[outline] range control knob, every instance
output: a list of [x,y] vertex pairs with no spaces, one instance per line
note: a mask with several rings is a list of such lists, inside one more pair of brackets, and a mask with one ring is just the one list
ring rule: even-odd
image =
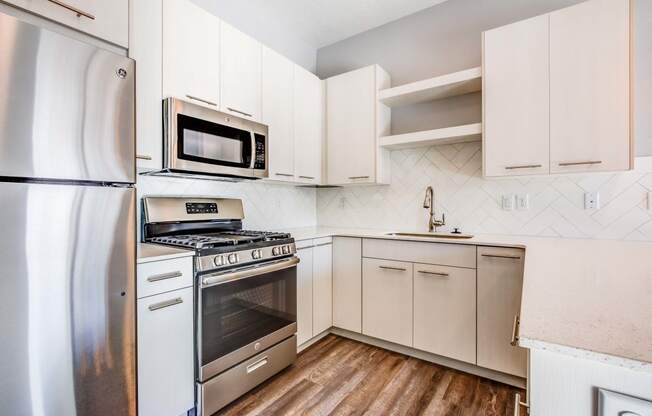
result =
[[272,255],[277,256],[281,254],[281,250],[280,247],[273,247],[272,250]]
[[229,264],[233,264],[238,262],[239,259],[238,258],[237,254],[233,253],[228,255],[228,260]]
[[282,247],[282,253],[284,254],[288,254],[290,253],[290,249],[288,245]]
[[262,254],[260,250],[258,249],[256,249],[252,251],[251,255],[253,259],[260,259],[262,256]]
[[215,256],[213,260],[214,265],[218,267],[224,265],[224,260],[223,256]]

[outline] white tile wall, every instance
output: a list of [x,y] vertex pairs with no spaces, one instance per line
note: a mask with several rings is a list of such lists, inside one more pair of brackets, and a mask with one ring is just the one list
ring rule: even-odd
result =
[[[320,189],[317,194],[318,225],[326,226],[377,228],[397,230],[427,229],[427,210],[422,208],[426,186],[431,185],[435,188],[437,213],[446,213],[447,228],[459,227],[466,232],[618,239],[652,240],[652,211],[647,208],[647,193],[652,191],[652,169],[647,168],[625,173],[490,179],[483,179],[481,172],[482,153],[480,143],[467,143],[396,151],[392,152],[392,180],[390,186],[374,186],[328,189]],[[502,194],[526,194],[530,195],[530,209],[525,211],[502,211],[500,204]],[[600,191],[601,208],[597,210],[584,210],[584,193],[588,191]]]
[[257,181],[248,181],[232,183],[228,182],[200,180],[139,175],[137,181],[137,191],[140,216],[140,197],[145,196],[165,195],[227,197],[243,198],[245,214],[244,228],[263,230],[278,228],[286,228],[310,226],[316,226],[316,194],[315,189],[268,183]]

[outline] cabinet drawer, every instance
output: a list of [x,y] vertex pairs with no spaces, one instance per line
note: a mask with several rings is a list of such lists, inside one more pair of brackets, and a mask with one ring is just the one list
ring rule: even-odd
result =
[[414,348],[474,364],[476,363],[476,271],[472,269],[422,264],[414,264]]
[[54,21],[123,47],[128,48],[128,0],[114,0],[110,1],[100,0],[8,0],[9,3]]
[[141,298],[186,287],[193,286],[193,270],[192,257],[185,257],[176,259],[143,263],[137,265],[137,297]]
[[363,262],[362,309],[362,334],[407,346],[412,346],[413,329],[412,325],[413,311],[413,280],[412,275],[413,265],[409,263],[365,258]]
[[375,239],[363,239],[363,256],[367,257],[411,262],[418,263],[435,264],[459,267],[476,268],[476,246],[468,245],[406,241]]
[[193,288],[187,288],[138,300],[137,306],[138,312],[138,398],[139,416],[174,416],[183,414],[194,406],[194,371],[193,304]]

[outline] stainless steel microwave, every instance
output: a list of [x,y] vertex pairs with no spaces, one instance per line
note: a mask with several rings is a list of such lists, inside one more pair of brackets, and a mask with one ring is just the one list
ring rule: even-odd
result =
[[268,147],[267,143],[268,129],[265,125],[174,98],[166,98],[164,102],[164,145],[164,170],[172,174],[212,176],[232,178],[259,179],[268,177]]

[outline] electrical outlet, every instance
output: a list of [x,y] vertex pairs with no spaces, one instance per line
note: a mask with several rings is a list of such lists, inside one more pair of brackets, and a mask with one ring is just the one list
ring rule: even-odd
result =
[[509,195],[503,195],[502,198],[502,209],[506,211],[513,211],[515,208],[515,195],[511,194]]
[[529,210],[529,194],[525,194],[523,195],[517,195],[516,198],[516,209],[519,210]]
[[595,191],[597,192],[586,192],[584,196],[584,206],[585,210],[590,210],[599,209],[600,207],[600,196],[599,192]]

